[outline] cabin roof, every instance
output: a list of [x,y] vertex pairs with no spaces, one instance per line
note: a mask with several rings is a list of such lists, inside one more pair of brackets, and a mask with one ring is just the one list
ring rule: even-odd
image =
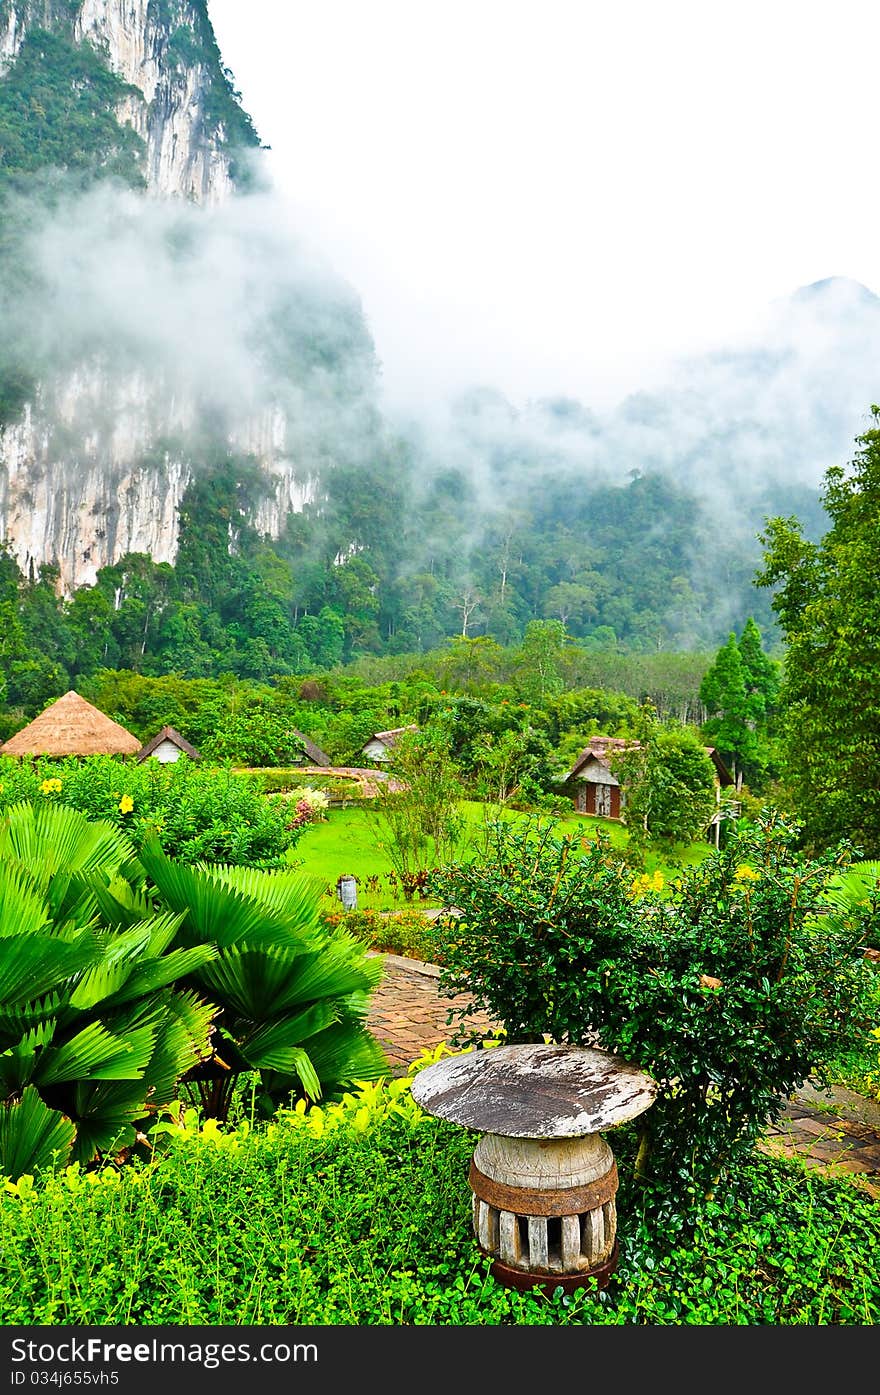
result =
[[165,726],[148,742],[138,751],[138,760],[142,761],[151,756],[164,741],[169,741],[178,747],[181,751],[192,759],[197,760],[201,758],[200,754],[197,749],[182,736],[177,730],[170,726]]
[[71,689],[0,746],[0,752],[12,756],[47,755],[51,756],[136,755],[141,747],[138,738]]

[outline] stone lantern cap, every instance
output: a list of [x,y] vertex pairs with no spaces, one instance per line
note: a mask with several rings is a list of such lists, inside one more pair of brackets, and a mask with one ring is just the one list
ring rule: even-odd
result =
[[559,1139],[583,1137],[626,1122],[651,1107],[658,1087],[651,1077],[617,1056],[597,1049],[538,1043],[485,1048],[446,1058],[416,1074],[411,1089],[412,1097],[429,1113],[472,1130],[514,1138]]

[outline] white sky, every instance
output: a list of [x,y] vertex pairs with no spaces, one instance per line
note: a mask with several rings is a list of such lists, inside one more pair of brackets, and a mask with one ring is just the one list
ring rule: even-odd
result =
[[832,275],[850,276],[880,292],[880,187],[877,176],[877,54],[880,49],[880,6],[843,0],[356,0],[208,0],[218,42],[265,143],[276,183],[293,204],[292,217],[361,294],[392,400],[430,399],[476,381],[497,386],[514,399],[569,393],[598,408],[656,380],[671,356],[727,340],[800,285]]

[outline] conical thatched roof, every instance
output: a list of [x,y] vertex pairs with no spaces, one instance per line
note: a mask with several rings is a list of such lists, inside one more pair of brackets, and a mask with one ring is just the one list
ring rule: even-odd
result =
[[14,756],[49,755],[55,756],[134,755],[141,750],[141,742],[123,727],[109,718],[71,689],[0,747],[2,754]]

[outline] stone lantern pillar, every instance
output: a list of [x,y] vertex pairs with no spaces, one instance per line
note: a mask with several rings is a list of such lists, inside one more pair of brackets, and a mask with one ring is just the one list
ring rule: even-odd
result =
[[411,1094],[427,1112],[481,1133],[470,1167],[474,1230],[481,1252],[493,1258],[492,1273],[502,1283],[519,1288],[561,1287],[567,1292],[595,1281],[601,1288],[608,1280],[618,1261],[616,1195],[618,1184],[616,1162],[602,1132],[637,1116],[653,1104],[657,1086],[650,1077],[617,1056],[595,1049],[540,1043],[489,1048],[445,1058],[415,1075]]

